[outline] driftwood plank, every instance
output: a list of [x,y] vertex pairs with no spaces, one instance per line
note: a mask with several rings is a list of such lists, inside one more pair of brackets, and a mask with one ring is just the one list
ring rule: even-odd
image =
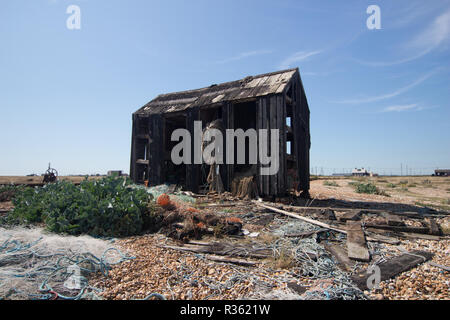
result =
[[361,261],[370,261],[370,256],[369,252],[367,248],[365,236],[362,227],[361,222],[357,221],[350,221],[350,219],[347,223],[347,245],[348,257],[351,259]]
[[330,244],[325,244],[324,246],[326,250],[330,252],[336,259],[338,262],[340,267],[345,271],[352,271],[354,264],[355,266],[355,262],[349,259],[347,254],[342,246]]
[[[380,280],[383,281],[390,279],[403,272],[407,271],[416,266],[431,259],[433,257],[433,253],[428,252],[424,251],[413,251],[393,258],[378,265],[380,269]],[[361,272],[351,277],[355,283],[361,290],[371,289],[367,287],[367,281],[373,274],[366,271]]]

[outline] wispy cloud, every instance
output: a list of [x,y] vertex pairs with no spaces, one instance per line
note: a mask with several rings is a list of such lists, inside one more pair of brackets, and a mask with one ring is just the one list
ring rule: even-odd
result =
[[412,110],[418,110],[421,108],[416,104],[409,104],[407,105],[394,105],[386,107],[385,108],[380,111],[382,112],[400,112]]
[[437,108],[437,106],[424,106],[417,104],[406,104],[402,105],[393,105],[386,107],[379,111],[380,112],[384,113],[395,112],[416,111],[420,111],[432,109]]
[[318,50],[314,51],[300,51],[293,54],[282,61],[279,67],[281,69],[285,69],[291,67],[293,64],[307,59],[322,52],[322,50]]
[[446,12],[436,17],[431,24],[429,24],[427,28],[413,38],[403,46],[404,51],[416,53],[414,54],[402,59],[388,62],[375,62],[357,61],[363,64],[376,67],[381,66],[390,66],[405,63],[422,57],[439,47],[450,39],[450,10],[447,10]]
[[335,103],[348,104],[353,104],[368,103],[375,102],[395,97],[407,91],[420,84],[433,75],[436,72],[431,72],[427,74],[426,74],[410,84],[397,90],[390,93],[388,93],[376,96],[350,99],[338,101],[334,101]]
[[225,59],[215,62],[218,64],[223,64],[231,62],[240,60],[254,56],[264,55],[265,54],[269,54],[273,52],[274,51],[268,50],[255,50],[253,51],[243,52],[235,56]]

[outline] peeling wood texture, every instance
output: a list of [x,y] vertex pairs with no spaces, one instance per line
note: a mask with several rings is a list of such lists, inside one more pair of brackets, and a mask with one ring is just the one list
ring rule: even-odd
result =
[[347,245],[348,257],[355,260],[362,261],[366,261],[366,262],[370,261],[370,256],[369,252],[367,248],[365,236],[362,227],[361,222],[357,221],[347,221]]
[[[380,269],[380,280],[383,281],[390,279],[403,272],[407,271],[416,266],[424,262],[429,260],[433,257],[433,253],[428,252],[424,251],[411,251],[411,252],[400,255],[378,265]],[[367,286],[367,280],[373,274],[366,271],[361,272],[351,277],[355,283],[361,290],[365,290],[369,289]]]

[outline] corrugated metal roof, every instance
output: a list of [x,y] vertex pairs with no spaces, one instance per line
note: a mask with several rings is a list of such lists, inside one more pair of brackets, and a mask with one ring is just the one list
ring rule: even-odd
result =
[[296,68],[247,77],[240,80],[214,85],[204,88],[193,90],[164,94],[160,95],[138,110],[136,114],[158,114],[182,111],[195,106],[203,106],[230,101],[240,100],[258,97],[273,94],[282,93],[298,69]]

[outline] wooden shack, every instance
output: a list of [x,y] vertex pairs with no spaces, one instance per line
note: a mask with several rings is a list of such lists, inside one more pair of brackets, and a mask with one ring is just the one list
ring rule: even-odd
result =
[[[293,188],[304,196],[309,197],[309,173],[310,127],[310,112],[298,68],[247,77],[240,80],[212,85],[205,88],[159,95],[134,113],[132,117],[133,124],[132,135],[130,177],[137,183],[147,182],[150,186],[165,183],[174,183],[182,185],[184,189],[198,193],[206,183],[207,170],[202,164],[186,164],[174,165],[171,159],[171,150],[177,142],[171,141],[171,133],[178,128],[185,128],[194,136],[194,120],[202,121],[203,128],[216,119],[220,119],[226,129],[279,129],[279,159],[280,163],[278,172],[273,175],[261,175],[255,170],[254,176],[259,195],[264,197],[284,195]],[[236,176],[247,174],[251,166],[239,164],[225,164],[219,166],[221,178],[225,189],[230,191],[233,180]]]

